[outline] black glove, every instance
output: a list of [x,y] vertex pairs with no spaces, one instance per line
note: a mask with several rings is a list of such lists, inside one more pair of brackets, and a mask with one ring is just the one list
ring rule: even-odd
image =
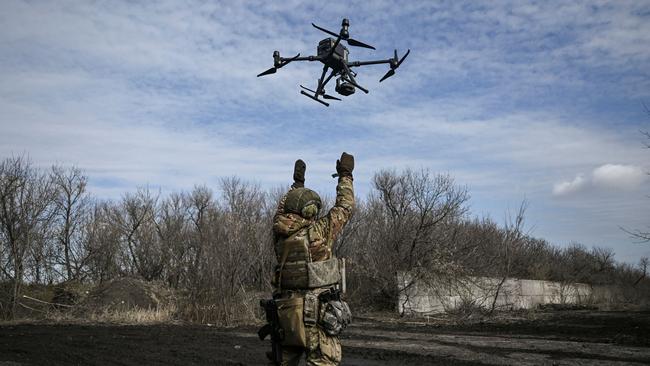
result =
[[346,152],[343,152],[340,159],[336,162],[336,169],[339,177],[346,177],[344,176],[352,177],[352,172],[354,168],[354,157]]
[[305,177],[306,165],[304,161],[300,159],[299,159],[295,161],[293,176],[294,182],[292,186],[292,187],[297,188],[304,187]]

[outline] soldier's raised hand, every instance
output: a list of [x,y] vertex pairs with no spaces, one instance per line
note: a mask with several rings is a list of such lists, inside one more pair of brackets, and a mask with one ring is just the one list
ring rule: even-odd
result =
[[306,167],[306,165],[304,161],[300,159],[299,159],[295,161],[293,176],[294,182],[292,186],[292,187],[297,188],[304,187]]
[[336,169],[339,177],[346,177],[344,176],[352,177],[352,172],[354,168],[354,159],[353,155],[348,154],[345,152],[343,152],[340,159],[336,162]]

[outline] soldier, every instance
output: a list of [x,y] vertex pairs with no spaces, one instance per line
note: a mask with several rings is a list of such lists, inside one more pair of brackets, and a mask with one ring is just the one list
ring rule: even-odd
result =
[[305,163],[301,160],[296,161],[294,172],[294,182],[290,190],[280,201],[273,223],[273,232],[275,240],[275,253],[278,261],[273,281],[275,287],[273,305],[276,311],[271,317],[275,317],[278,327],[279,346],[274,348],[275,355],[269,355],[275,365],[297,365],[304,353],[308,365],[338,365],[341,360],[341,347],[338,335],[350,323],[351,315],[348,306],[341,298],[341,293],[344,288],[344,262],[333,256],[333,243],[349,219],[354,209],[353,177],[354,157],[344,152],[336,164],[338,179],[337,192],[335,204],[328,213],[320,218],[321,200],[317,193],[304,187]]

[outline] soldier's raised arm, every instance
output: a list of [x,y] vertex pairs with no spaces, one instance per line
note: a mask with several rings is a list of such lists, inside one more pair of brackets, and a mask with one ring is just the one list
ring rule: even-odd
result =
[[335,203],[326,216],[320,219],[315,225],[315,230],[320,231],[321,237],[326,238],[328,246],[331,246],[333,242],[346,224],[351,216],[355,206],[355,200],[353,186],[353,179],[352,172],[354,168],[354,157],[344,152],[339,160],[337,160],[336,168],[338,176],[338,184],[336,188],[336,198]]

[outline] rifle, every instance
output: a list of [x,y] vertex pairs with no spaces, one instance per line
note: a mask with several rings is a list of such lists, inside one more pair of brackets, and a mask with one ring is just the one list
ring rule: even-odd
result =
[[267,300],[263,299],[260,302],[261,307],[264,308],[267,322],[258,332],[258,336],[260,340],[264,340],[270,333],[271,338],[272,348],[271,354],[269,358],[278,366],[280,366],[282,362],[282,354],[281,343],[284,338],[284,330],[280,327],[277,308],[277,305],[274,299]]

